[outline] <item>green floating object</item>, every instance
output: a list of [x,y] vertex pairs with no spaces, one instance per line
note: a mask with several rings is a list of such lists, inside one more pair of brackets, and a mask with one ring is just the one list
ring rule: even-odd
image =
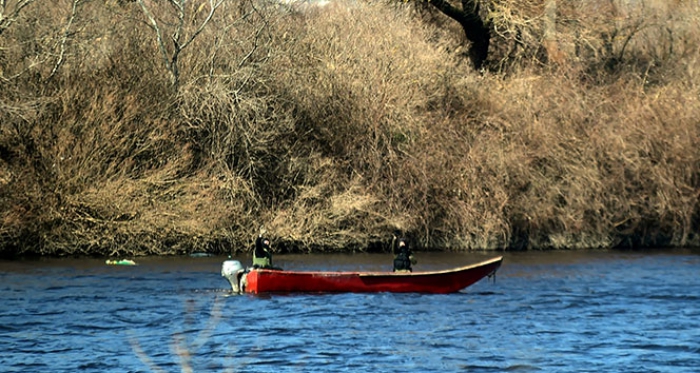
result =
[[108,265],[130,265],[132,266],[137,264],[132,260],[124,259],[122,260],[106,260],[105,264],[106,263]]
[[196,253],[192,253],[188,256],[193,257],[208,257],[212,256],[212,254],[203,252],[194,252]]

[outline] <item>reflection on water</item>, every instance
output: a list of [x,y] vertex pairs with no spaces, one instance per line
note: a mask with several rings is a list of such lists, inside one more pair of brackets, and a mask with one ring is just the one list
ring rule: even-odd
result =
[[[495,282],[484,280],[461,292],[447,295],[375,294],[228,296],[227,282],[219,275],[222,258],[141,258],[135,267],[106,266],[102,260],[76,259],[0,262],[0,365],[3,372],[332,372],[505,372],[695,372],[700,364],[700,256],[690,253],[534,252],[507,254]],[[349,255],[294,255],[274,257],[277,265],[296,270],[391,270],[391,256],[375,254]],[[474,263],[501,253],[418,253],[417,270],[434,270]],[[247,264],[251,258],[236,258]]]

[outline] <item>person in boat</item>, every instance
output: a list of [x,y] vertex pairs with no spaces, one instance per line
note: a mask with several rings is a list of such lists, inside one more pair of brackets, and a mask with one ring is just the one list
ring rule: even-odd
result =
[[274,269],[272,262],[272,254],[270,246],[270,240],[260,234],[256,240],[253,255],[253,268]]
[[412,272],[412,266],[417,262],[410,249],[408,241],[405,237],[399,238],[400,234],[395,232],[392,239],[392,251],[394,255],[393,268],[393,272]]

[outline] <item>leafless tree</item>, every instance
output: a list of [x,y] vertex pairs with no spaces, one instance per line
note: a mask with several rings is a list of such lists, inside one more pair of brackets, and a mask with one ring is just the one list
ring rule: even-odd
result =
[[14,1],[0,0],[0,35],[15,22],[16,22],[22,10],[38,0],[18,0]]
[[[173,24],[168,23],[156,17],[151,9],[156,0],[137,0],[138,3],[147,19],[149,26],[155,34],[157,45],[159,50],[164,64],[170,75],[172,85],[177,91],[180,81],[179,60],[181,52],[190,45],[205,28],[212,18],[215,12],[226,0],[209,0],[203,1],[193,14],[186,14],[186,0],[167,0],[167,4],[171,5],[177,21]],[[205,6],[208,6],[207,14],[197,26],[196,21],[197,15],[205,10]],[[168,49],[166,33],[170,33],[170,39],[172,42],[172,47]],[[194,30],[186,26],[190,24],[195,24]]]
[[72,0],[71,12],[62,33],[57,41],[57,52],[56,61],[52,70],[49,76],[49,78],[54,76],[63,63],[65,59],[67,45],[70,34],[71,35],[73,26],[76,20],[78,14],[78,10],[81,5],[92,0]]
[[490,26],[486,20],[480,14],[480,7],[482,0],[419,0],[433,7],[448,17],[458,22],[462,28],[466,37],[470,41],[469,54],[469,58],[475,69],[480,69],[488,57],[488,53],[490,41]]

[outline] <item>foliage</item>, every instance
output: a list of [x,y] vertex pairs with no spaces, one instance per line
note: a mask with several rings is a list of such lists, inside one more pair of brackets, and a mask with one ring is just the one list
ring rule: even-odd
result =
[[698,246],[700,223],[700,80],[696,69],[700,9],[696,4],[676,2],[558,1],[554,19],[541,2],[490,1],[485,8],[495,31],[487,69],[478,73],[464,66],[459,34],[410,5],[336,1],[329,4],[221,1],[211,14],[208,1],[189,1],[183,17],[197,36],[177,52],[177,85],[173,85],[172,66],[164,65],[162,46],[171,58],[175,47],[159,43],[139,3],[146,4],[159,26],[173,13],[148,1],[38,0],[24,8],[0,36],[0,251],[5,254],[126,256],[202,252],[222,253],[247,250],[261,226],[268,230],[278,251],[337,251],[386,249],[387,238],[395,228],[408,232],[417,247],[450,250],[510,248],[557,248]]

